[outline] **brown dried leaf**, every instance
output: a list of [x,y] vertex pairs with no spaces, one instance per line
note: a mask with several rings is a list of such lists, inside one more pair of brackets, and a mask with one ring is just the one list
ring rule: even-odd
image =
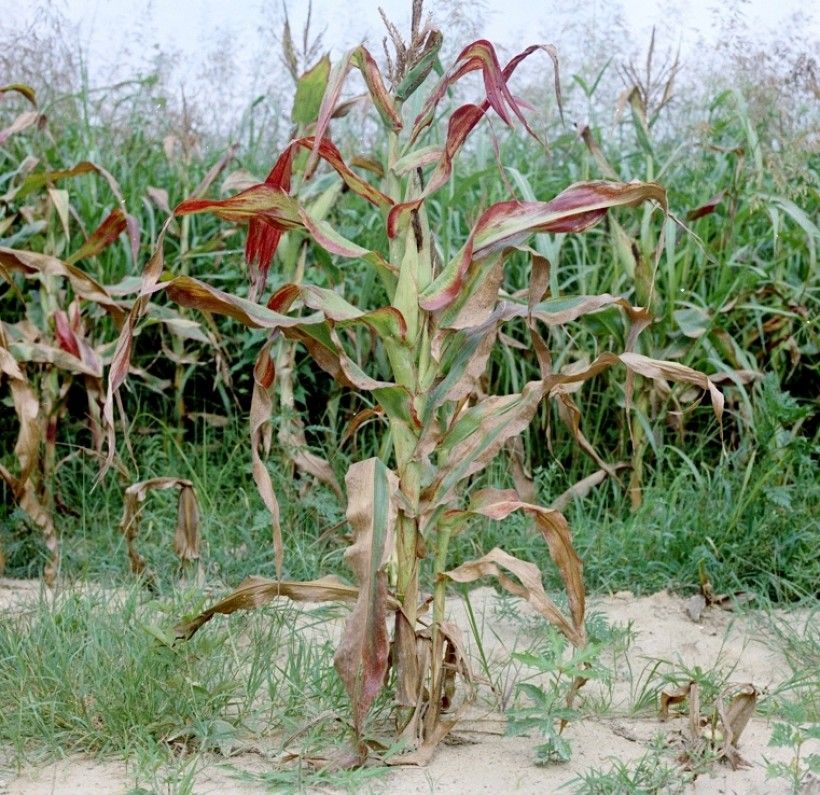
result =
[[204,195],[216,178],[220,175],[235,156],[239,148],[239,144],[236,143],[229,146],[225,153],[220,158],[209,170],[191,194],[192,197],[198,197]]
[[[499,548],[495,548],[479,559],[466,562],[457,568],[445,573],[445,576],[455,582],[466,583],[472,582],[485,576],[494,576],[505,590],[525,600],[569,639],[575,646],[583,646],[585,642],[583,626],[577,627],[566,617],[546,594],[543,587],[540,571],[536,565],[513,557]],[[518,578],[518,582],[505,575],[504,570],[508,571]]]
[[22,131],[38,123],[40,120],[45,118],[37,111],[27,111],[18,115],[12,123],[4,129],[0,130],[0,145],[4,144],[6,140],[13,135]]
[[718,698],[717,710],[723,729],[724,741],[719,753],[735,770],[744,764],[738,750],[740,737],[754,712],[756,707],[758,692],[754,685],[750,683],[742,686],[732,699],[728,707],[725,703],[725,693]]
[[255,484],[270,515],[277,577],[281,577],[284,552],[281,531],[279,504],[274,491],[272,481],[260,451],[269,449],[270,441],[270,429],[269,424],[272,408],[275,368],[270,355],[270,341],[258,353],[253,373],[254,381],[250,412],[250,423],[252,472]]
[[[354,535],[353,543],[345,553],[345,560],[354,572],[359,583],[358,599],[346,624],[344,634],[335,655],[334,664],[350,696],[353,708],[354,727],[360,738],[366,716],[385,681],[390,648],[386,621],[387,599],[387,580],[385,566],[391,555],[395,544],[395,525],[398,513],[395,496],[398,490],[398,478],[377,457],[351,465],[346,477],[348,497],[347,518]],[[366,754],[364,745],[359,749]]]
[[278,378],[280,402],[283,414],[278,435],[278,440],[283,450],[298,469],[312,476],[329,487],[341,502],[343,494],[330,463],[325,459],[309,450],[302,421],[296,410],[293,389],[293,374],[295,367],[295,345],[285,343],[280,349],[277,355],[276,369]]
[[[239,610],[249,610],[262,606],[279,597],[284,597],[297,602],[322,602],[327,601],[352,603],[358,599],[359,591],[357,587],[346,584],[337,578],[330,576],[313,581],[299,582],[273,580],[256,576],[247,578],[228,596],[192,619],[182,622],[175,627],[175,636],[179,639],[189,639],[206,623],[218,614],[230,614]],[[387,607],[393,611],[397,606],[394,600],[387,599]]]
[[663,689],[660,694],[660,702],[659,711],[661,720],[666,721],[669,717],[669,708],[685,701],[689,696],[693,682],[689,682],[684,686],[669,686]]
[[200,556],[200,526],[199,507],[195,491],[192,485],[181,485],[178,506],[178,518],[174,541],[174,549],[181,561],[198,560]]
[[169,196],[167,190],[158,187],[148,186],[146,190],[146,193],[149,199],[161,210],[167,215],[171,215],[172,211],[169,204]]
[[132,484],[125,490],[123,512],[120,524],[120,530],[125,537],[132,572],[137,575],[145,574],[150,583],[153,579],[144,559],[136,549],[136,540],[139,530],[142,506],[148,494],[152,491],[174,488],[180,489],[180,496],[177,527],[174,542],[175,549],[183,561],[198,558],[199,543],[198,508],[192,482],[188,480],[174,477],[156,477]]
[[0,478],[5,481],[18,505],[43,532],[44,542],[50,553],[44,572],[44,580],[49,585],[54,584],[59,566],[59,543],[52,513],[42,492],[43,484],[34,482],[39,477],[41,464],[40,446],[45,437],[45,424],[41,416],[40,403],[36,393],[8,348],[5,327],[0,322],[0,375],[9,379],[15,413],[18,420],[18,436],[14,450],[19,466],[18,476],[13,475],[4,467],[0,466]]
[[[600,469],[590,475],[575,483],[560,495],[550,504],[550,508],[560,511],[564,511],[572,502],[575,498],[583,498],[596,486],[603,482],[608,476],[608,470]],[[626,467],[623,463],[614,465],[615,470]]]

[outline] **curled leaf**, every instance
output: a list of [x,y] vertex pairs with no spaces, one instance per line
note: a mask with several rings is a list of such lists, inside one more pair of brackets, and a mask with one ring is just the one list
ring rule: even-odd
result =
[[192,482],[188,480],[174,477],[157,477],[134,483],[125,490],[123,512],[120,522],[120,529],[126,540],[127,550],[132,572],[137,575],[143,575],[152,583],[153,576],[148,569],[145,559],[141,556],[136,547],[136,541],[140,528],[142,506],[151,491],[175,488],[180,490],[177,525],[174,541],[175,550],[182,561],[199,559],[199,516],[198,505]]
[[[582,646],[586,640],[583,633],[574,627],[572,623],[546,594],[544,590],[539,569],[535,564],[523,561],[510,555],[499,548],[495,548],[481,558],[469,561],[456,568],[445,573],[446,577],[454,582],[469,583],[486,576],[494,576],[505,590],[525,600],[538,612],[557,628],[575,645]],[[512,575],[517,579],[511,578],[506,572]]]

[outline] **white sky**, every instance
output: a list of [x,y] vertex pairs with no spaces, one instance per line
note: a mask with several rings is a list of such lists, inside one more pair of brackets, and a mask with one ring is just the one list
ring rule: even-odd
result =
[[[193,72],[219,60],[203,56],[221,46],[240,67],[197,75],[200,85],[222,84],[243,97],[271,82],[269,58],[261,76],[259,54],[268,44],[278,54],[279,47],[270,40],[270,31],[280,32],[282,0],[0,0],[0,26],[15,28],[35,20],[38,8],[51,5],[80,27],[92,85],[134,76],[138,66],[144,70],[156,52],[176,52],[181,56],[174,74],[175,83],[190,84]],[[426,0],[425,9],[443,21],[454,5],[483,7],[476,33],[495,42],[506,56],[532,43],[548,42],[556,45],[562,58],[584,46],[577,28],[581,17],[586,31],[594,30],[594,49],[611,33],[612,9],[621,9],[629,42],[637,52],[644,52],[651,27],[657,24],[660,44],[666,49],[681,45],[683,59],[699,59],[704,49],[714,48],[718,16],[740,15],[748,28],[762,39],[774,32],[783,35],[796,31],[816,42],[820,41],[820,6],[807,0],[567,0],[450,0]],[[381,5],[403,32],[409,19],[410,0],[313,0],[313,14],[318,30],[326,26],[324,44],[337,53],[367,39],[377,58],[381,56],[380,42],[384,32],[377,10]],[[286,0],[294,33],[300,31],[308,0]],[[795,27],[791,16],[802,12],[803,22]],[[451,28],[444,22],[445,34]]]
[[[771,30],[783,26],[796,11],[808,16],[811,35],[820,39],[820,15],[811,1],[801,0],[667,0],[524,0],[485,0],[481,34],[510,48],[532,43],[533,36],[542,37],[578,13],[588,17],[603,16],[608,8],[621,6],[629,30],[637,39],[656,23],[669,39],[681,39],[685,50],[701,36],[708,41],[716,12],[736,6],[752,26]],[[281,11],[281,0],[74,0],[50,0],[53,6],[81,25],[92,56],[108,57],[119,52],[136,29],[153,40],[142,45],[157,43],[163,48],[173,47],[193,53],[203,41],[212,40],[216,31],[231,32],[240,40],[257,40],[259,26]],[[384,32],[376,9],[381,5],[392,20],[408,20],[410,0],[313,0],[314,20],[327,27],[326,42],[335,48],[344,49],[366,38],[378,42]],[[46,0],[23,1],[3,0],[5,23],[24,24]],[[286,0],[293,26],[297,31],[307,9],[307,0]],[[452,0],[427,0],[426,9],[434,13],[453,4]],[[465,0],[461,5],[468,6],[475,0]]]

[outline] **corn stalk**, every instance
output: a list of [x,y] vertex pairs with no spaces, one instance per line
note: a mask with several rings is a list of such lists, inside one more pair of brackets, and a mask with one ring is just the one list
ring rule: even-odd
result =
[[[425,763],[458,718],[453,702],[455,676],[471,681],[458,630],[445,620],[446,586],[494,576],[501,587],[526,600],[578,647],[585,645],[583,570],[562,512],[525,500],[516,490],[484,489],[464,500],[467,484],[528,427],[542,403],[554,398],[570,407],[570,389],[614,367],[658,381],[679,380],[708,391],[716,414],[722,413],[722,395],[706,376],[681,365],[644,357],[633,350],[639,333],[649,323],[649,313],[620,296],[606,294],[547,298],[544,262],[534,262],[532,285],[526,298],[503,291],[504,262],[535,233],[581,233],[601,221],[611,209],[646,203],[666,214],[666,191],[655,183],[599,181],[574,184],[548,201],[502,201],[479,212],[463,245],[447,263],[441,263],[438,233],[429,220],[428,202],[452,178],[453,162],[467,139],[491,110],[510,126],[517,120],[534,135],[508,84],[519,62],[537,52],[546,52],[557,70],[556,54],[550,46],[530,46],[502,68],[491,43],[481,40],[468,45],[432,88],[415,119],[405,119],[405,101],[424,84],[437,59],[442,35],[420,26],[420,3],[415,3],[413,28],[408,45],[391,29],[396,51],[387,88],[373,56],[362,46],[351,51],[331,70],[311,135],[296,138],[285,148],[266,181],[224,200],[190,199],[177,206],[174,214],[212,213],[228,221],[250,224],[246,256],[254,268],[267,267],[284,233],[297,232],[334,256],[363,260],[376,270],[390,301],[378,308],[359,307],[344,296],[344,285],[334,290],[308,283],[309,262],[303,279],[277,288],[264,303],[225,293],[185,274],[163,281],[162,238],[143,279],[142,294],[125,323],[112,366],[104,415],[113,444],[113,398],[125,377],[132,336],[147,297],[161,289],[175,303],[229,316],[251,328],[268,329],[270,337],[257,358],[251,417],[251,452],[255,482],[271,515],[278,580],[252,578],[211,609],[178,627],[179,637],[188,637],[214,615],[255,606],[277,596],[348,601],[354,603],[334,662],[353,702],[354,760],[361,763],[369,752],[364,738],[367,716],[392,667],[398,730],[406,748],[398,763]],[[283,579],[283,543],[276,498],[264,459],[276,372],[271,351],[277,337],[303,345],[319,367],[345,387],[369,395],[388,422],[384,457],[355,462],[346,475],[347,517],[354,539],[345,556],[359,587],[341,594],[338,581],[297,584]],[[530,516],[564,582],[569,608],[565,613],[545,592],[538,567],[498,549],[448,571],[449,542],[478,517],[501,521],[517,510]],[[381,211],[389,243],[384,251],[370,250],[346,238],[292,194],[290,182],[295,156],[307,152],[306,177],[324,161],[348,189]],[[353,170],[330,140],[329,131],[348,72],[359,70],[386,132],[379,161],[383,178],[377,187]],[[602,353],[588,364],[555,373],[540,329],[572,323],[586,314],[619,307],[629,329],[624,353]],[[504,323],[524,319],[541,366],[541,376],[513,394],[486,395],[477,387]],[[477,104],[464,104],[449,114],[443,146],[421,145],[449,88],[473,70],[482,72],[486,96]],[[359,334],[376,335],[388,371],[373,377],[348,350],[349,340]],[[428,600],[421,592],[421,582],[432,582],[432,619],[422,621]],[[584,680],[573,683],[570,701]]]

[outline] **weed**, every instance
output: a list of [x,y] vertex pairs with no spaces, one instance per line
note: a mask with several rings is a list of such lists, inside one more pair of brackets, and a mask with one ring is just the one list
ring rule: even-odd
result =
[[767,769],[767,778],[781,778],[787,780],[792,792],[797,793],[811,781],[817,781],[820,776],[820,754],[804,751],[806,743],[820,741],[820,726],[815,722],[810,722],[808,712],[801,703],[793,703],[782,709],[783,722],[777,722],[773,724],[771,737],[768,744],[770,747],[790,749],[794,756],[788,763],[763,760]]

